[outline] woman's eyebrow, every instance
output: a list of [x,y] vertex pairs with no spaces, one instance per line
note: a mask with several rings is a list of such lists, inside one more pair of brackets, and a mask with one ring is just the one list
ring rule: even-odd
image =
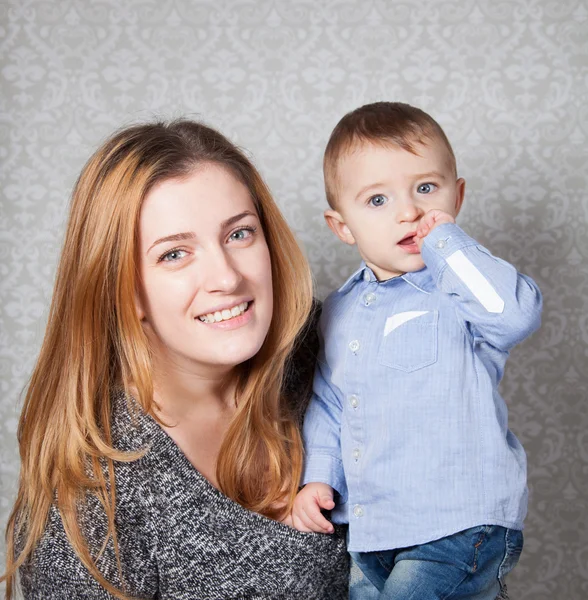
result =
[[189,231],[191,232],[185,232],[173,234],[158,239],[151,245],[147,251],[148,254],[151,249],[157,245],[165,242],[176,241],[181,241],[196,238],[196,233]]
[[[169,235],[158,239],[151,245],[147,251],[148,254],[154,246],[165,242],[176,241],[182,241],[195,238],[196,236],[195,232],[190,231],[188,232],[183,232]],[[227,219],[221,223],[221,230],[231,226],[233,224],[248,216],[258,217],[255,212],[247,210]]]
[[248,216],[258,217],[255,212],[248,210],[246,210],[226,220],[221,223],[221,230],[225,229],[235,223]]

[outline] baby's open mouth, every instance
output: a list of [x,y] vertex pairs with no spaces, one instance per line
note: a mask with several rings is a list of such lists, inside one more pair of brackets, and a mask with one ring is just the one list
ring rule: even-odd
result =
[[416,234],[412,233],[406,236],[397,243],[400,245],[410,245],[414,243],[415,243],[415,235]]
[[198,316],[199,320],[205,323],[212,323],[230,320],[241,315],[249,308],[250,302],[243,302],[230,308]]

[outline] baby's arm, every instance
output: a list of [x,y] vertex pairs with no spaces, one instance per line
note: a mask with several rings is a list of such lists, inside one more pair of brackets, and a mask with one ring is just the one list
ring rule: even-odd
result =
[[293,523],[295,527],[305,531],[332,531],[330,523],[320,514],[320,508],[330,509],[334,507],[333,490],[337,491],[344,502],[347,495],[347,490],[342,462],[340,440],[342,412],[341,392],[332,382],[332,374],[326,358],[323,333],[325,327],[329,332],[330,297],[324,303],[319,330],[321,346],[313,383],[313,395],[304,419],[303,434],[305,453],[304,469],[302,477],[302,484],[307,484],[297,496],[292,517],[298,519]]
[[331,372],[326,362],[324,352],[321,348],[314,379],[314,392],[305,416],[303,428],[303,436],[305,451],[305,457],[302,484],[321,482],[327,484],[339,493],[344,501],[347,495],[347,490],[343,468],[340,442],[342,411],[342,406],[338,391],[334,387],[331,382]]
[[452,216],[436,209],[426,214],[421,221],[417,230],[417,239],[424,262],[431,271],[438,288],[452,297],[456,310],[472,328],[472,334],[483,339],[500,350],[507,351],[539,328],[542,303],[541,293],[532,279],[517,272],[512,265],[492,255],[456,225]]
[[333,490],[329,485],[322,483],[309,483],[299,492],[295,500],[292,515],[292,525],[300,531],[307,532],[312,531],[318,533],[333,533],[334,529],[332,525],[321,513],[321,509],[331,510],[335,505],[333,498]]

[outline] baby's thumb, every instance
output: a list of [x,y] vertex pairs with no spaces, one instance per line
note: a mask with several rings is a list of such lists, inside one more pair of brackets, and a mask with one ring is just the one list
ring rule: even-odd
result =
[[334,508],[335,505],[332,494],[326,493],[322,493],[324,494],[319,495],[319,506],[324,509],[330,510],[330,509]]

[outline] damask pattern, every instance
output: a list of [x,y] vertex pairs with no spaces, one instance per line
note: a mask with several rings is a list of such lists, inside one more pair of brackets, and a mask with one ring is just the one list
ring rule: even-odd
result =
[[523,557],[509,583],[510,597],[525,600],[579,600],[588,597],[588,291],[588,103],[588,4],[581,0],[307,0],[0,0],[0,526],[5,524],[16,490],[18,459],[15,434],[21,398],[42,338],[71,188],[86,158],[113,129],[140,119],[189,115],[215,125],[251,153],[308,253],[320,298],[343,281],[358,262],[352,249],[341,246],[323,223],[322,153],[332,127],[347,110],[377,99],[403,100],[428,110],[444,127],[456,151],[459,173],[467,179],[466,204],[459,223],[474,237],[536,280],[545,294],[543,329],[513,352],[502,388],[510,408],[510,425],[528,451],[531,498]]

